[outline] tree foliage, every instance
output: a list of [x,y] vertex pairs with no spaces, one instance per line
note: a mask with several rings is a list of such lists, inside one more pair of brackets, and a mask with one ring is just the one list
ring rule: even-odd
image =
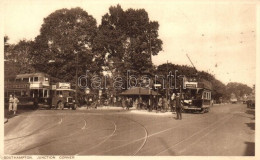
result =
[[230,97],[230,96],[232,93],[235,94],[235,95],[237,98],[245,96],[243,95],[246,94],[248,95],[251,94],[253,89],[250,87],[244,84],[235,82],[231,82],[229,83],[228,83],[226,87],[227,89],[227,95],[229,99]]
[[4,56],[5,62],[5,74],[8,75],[13,75],[26,73],[30,73],[34,72],[34,69],[31,64],[33,63],[29,57],[29,56],[32,51],[33,41],[21,40],[16,44],[8,44],[8,38],[5,42],[5,52]]
[[93,54],[92,50],[93,46],[93,40],[97,33],[97,29],[96,20],[90,15],[86,12],[80,8],[73,8],[71,9],[64,9],[58,10],[52,13],[45,19],[40,31],[40,35],[36,37],[34,47],[34,51],[31,56],[34,62],[34,67],[38,70],[46,73],[61,80],[71,82],[75,82],[75,78],[77,65],[79,70],[79,74],[85,74],[86,70],[89,70],[93,72],[98,72],[101,66],[100,63],[102,62],[97,54]]
[[171,71],[173,75],[177,70],[177,76],[183,75],[190,78],[195,78],[195,76],[198,80],[202,79],[211,82],[212,86],[212,96],[214,99],[218,99],[224,96],[225,98],[227,94],[226,91],[226,86],[222,82],[218,80],[212,75],[206,72],[202,71],[198,71],[198,72],[192,67],[190,67],[186,65],[180,65],[169,63],[168,64],[164,63],[164,64],[158,66],[157,69],[157,74],[166,77],[169,73]]
[[114,64],[124,63],[124,65],[114,65],[114,68],[117,68],[119,72],[123,72],[127,70],[134,70],[140,74],[146,71],[147,69],[152,67],[152,64],[150,60],[150,55],[157,55],[162,49],[162,41],[158,37],[158,32],[159,26],[158,22],[154,21],[150,21],[148,14],[144,9],[135,9],[137,10],[131,8],[125,11],[121,7],[120,5],[109,7],[109,13],[106,13],[102,18],[101,24],[98,29],[99,29],[97,37],[95,39],[95,50],[108,55],[107,59],[116,63]]

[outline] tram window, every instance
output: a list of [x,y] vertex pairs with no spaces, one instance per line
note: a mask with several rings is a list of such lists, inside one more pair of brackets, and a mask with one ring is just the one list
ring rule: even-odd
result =
[[30,97],[34,97],[33,96],[34,91],[32,89],[30,92]]
[[44,77],[39,77],[39,81],[42,82],[44,81]]
[[38,77],[34,77],[34,82],[38,82]]
[[29,78],[23,78],[23,80],[21,81],[25,82],[29,82]]
[[44,90],[44,97],[47,97],[47,94],[48,90]]
[[58,96],[62,96],[62,91],[57,91],[56,94]]
[[207,99],[207,95],[205,91],[203,94],[203,99]]
[[39,90],[39,97],[43,97],[43,90]]
[[21,79],[17,79],[14,81],[18,82],[21,82]]

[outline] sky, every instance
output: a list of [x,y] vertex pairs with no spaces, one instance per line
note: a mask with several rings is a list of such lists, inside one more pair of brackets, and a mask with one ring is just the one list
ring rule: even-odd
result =
[[34,0],[17,0],[5,1],[2,6],[4,14],[4,34],[10,38],[9,43],[16,43],[23,39],[30,40],[34,40],[35,37],[40,34],[40,28],[43,23],[43,19],[56,10],[64,8],[69,8],[80,7],[90,14],[96,19],[98,24],[100,24],[102,16],[107,13],[110,6],[114,6],[118,4],[125,10],[129,8],[139,9],[144,8],[148,13],[150,20],[159,22],[159,37],[163,42],[163,50],[156,56],[152,57],[154,65],[159,65],[167,62],[176,64],[192,66],[186,55],[188,55],[197,69],[205,71],[210,73],[225,84],[232,82],[239,82],[252,86],[256,80],[256,27],[256,5],[253,1],[249,2],[241,1],[197,1],[196,3],[189,1],[171,1],[167,0],[161,1],[150,0],[143,1],[131,0],[114,0],[110,1],[98,0],[94,1],[90,0],[68,0],[64,1],[58,0],[46,1]]

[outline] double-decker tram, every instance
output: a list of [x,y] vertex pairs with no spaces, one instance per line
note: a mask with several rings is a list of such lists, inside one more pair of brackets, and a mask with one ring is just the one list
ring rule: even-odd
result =
[[207,112],[209,112],[210,108],[210,107],[212,104],[211,95],[212,87],[211,83],[203,79],[199,80],[196,78],[189,78],[185,77],[184,80],[183,95],[182,93],[184,103],[183,108],[186,112],[198,111],[202,113]]
[[33,73],[29,74],[21,74],[13,76],[5,76],[4,87],[5,99],[5,103],[8,103],[9,96],[11,95],[15,95],[18,97],[19,101],[19,105],[33,105],[36,97],[38,102],[38,103],[42,103],[46,101],[49,98],[50,94],[50,80],[48,75],[43,73]]

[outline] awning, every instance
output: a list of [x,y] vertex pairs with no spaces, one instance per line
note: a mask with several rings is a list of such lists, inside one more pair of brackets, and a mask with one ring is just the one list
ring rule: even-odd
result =
[[129,89],[121,93],[120,95],[148,95],[146,96],[153,95],[160,95],[160,94],[154,91],[147,88],[138,87],[134,87],[134,88]]

